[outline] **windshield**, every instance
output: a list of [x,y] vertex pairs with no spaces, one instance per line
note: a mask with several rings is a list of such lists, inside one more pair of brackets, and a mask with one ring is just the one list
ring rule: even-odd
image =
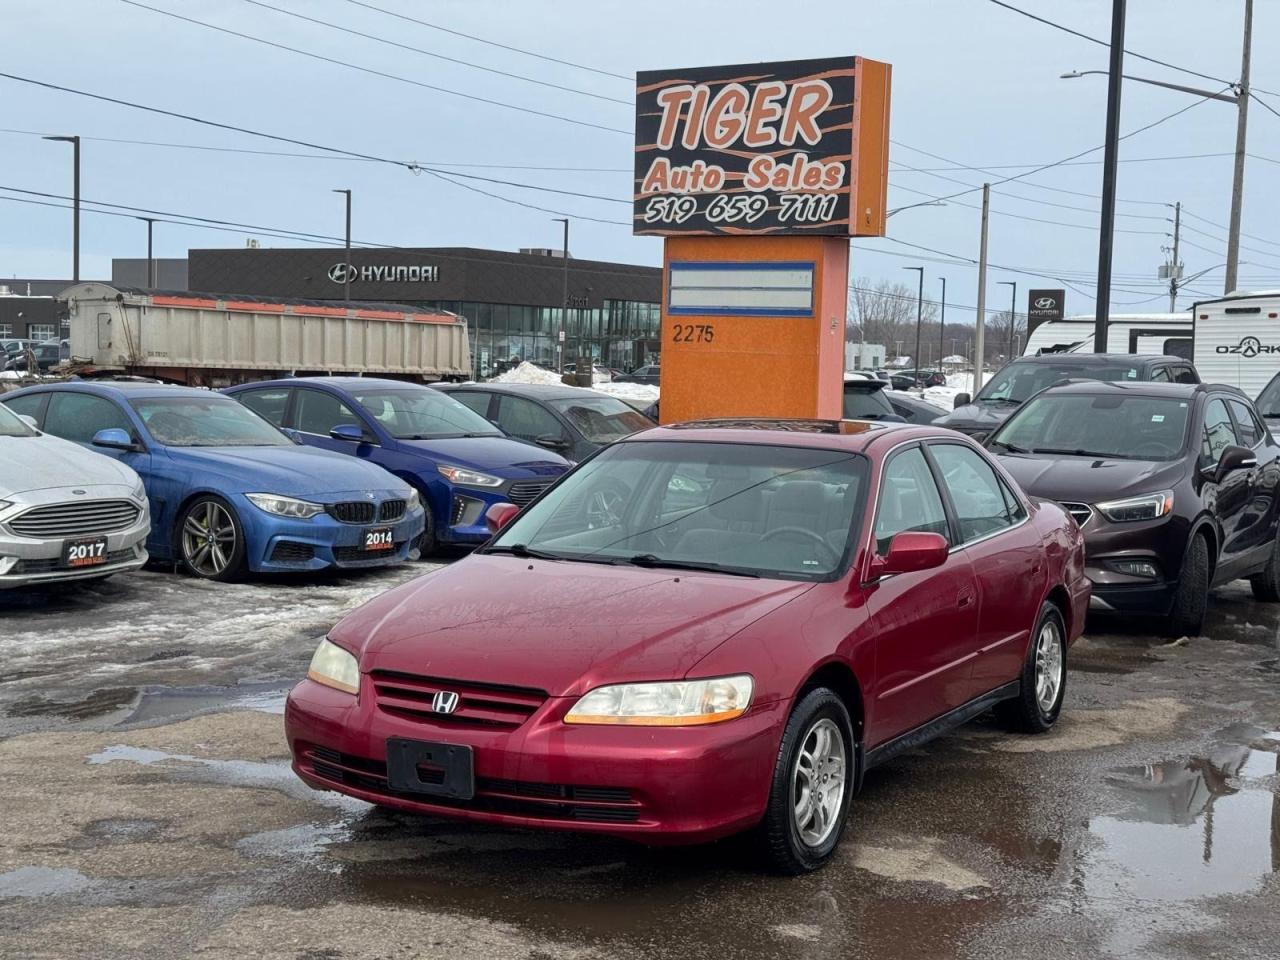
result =
[[1271,380],[1259,395],[1255,404],[1257,410],[1260,415],[1267,418],[1280,418],[1280,375]]
[[132,404],[154,440],[162,445],[180,447],[254,446],[290,446],[293,442],[264,419],[232,398],[215,395],[205,397],[148,398],[135,400]]
[[592,443],[606,444],[653,426],[651,421],[618,399],[604,396],[568,399],[551,400],[550,405],[564,415],[575,428]]
[[756,576],[808,580],[829,579],[843,567],[857,537],[856,523],[865,487],[866,461],[860,455],[834,450],[742,444],[643,441],[614,444],[581,467],[520,516],[485,549],[490,552],[535,553],[549,558],[658,567],[706,569]]
[[0,436],[7,437],[25,437],[35,435],[36,431],[31,428],[16,414],[0,403]]
[[843,407],[843,418],[850,419],[878,420],[893,414],[893,410],[884,394],[883,385],[869,381],[861,381],[873,386],[873,390],[847,383],[844,390]]
[[1084,379],[1104,381],[1135,381],[1139,379],[1138,367],[1123,364],[1064,359],[1059,362],[1011,363],[998,372],[981,390],[976,397],[977,402],[1023,402],[1041,390],[1065,379]]
[[358,404],[392,436],[398,439],[425,439],[470,436],[501,436],[501,432],[489,421],[454,398],[429,387],[406,387],[389,389],[352,390],[352,394]]
[[1055,453],[1150,461],[1168,461],[1180,456],[1185,441],[1190,401],[1173,398],[1125,395],[1112,394],[1092,395],[1046,395],[1033,400],[988,438],[988,446],[998,452]]

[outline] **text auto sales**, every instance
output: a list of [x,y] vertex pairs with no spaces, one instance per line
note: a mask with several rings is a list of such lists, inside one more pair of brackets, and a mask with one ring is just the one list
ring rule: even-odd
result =
[[[750,90],[739,83],[728,83],[713,94],[709,84],[678,84],[661,90],[656,98],[661,114],[656,144],[658,150],[669,150],[677,144],[691,151],[704,147],[720,150],[819,145],[824,135],[818,120],[833,102],[833,90],[825,80],[812,79],[790,84],[780,81],[761,82]],[[826,221],[835,209],[838,191],[847,184],[848,164],[835,160],[812,160],[801,150],[782,160],[763,153],[752,158],[741,178],[747,194],[714,196],[703,213],[711,222],[757,221],[769,208],[769,192],[779,193],[780,221]],[[681,223],[698,212],[698,194],[714,194],[724,189],[728,175],[722,166],[699,159],[689,164],[673,166],[666,156],[655,157],[641,183],[640,196],[653,195],[645,208],[644,221],[651,223]]]

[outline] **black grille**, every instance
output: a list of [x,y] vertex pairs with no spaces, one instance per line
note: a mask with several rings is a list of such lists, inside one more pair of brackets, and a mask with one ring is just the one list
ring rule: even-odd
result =
[[67,502],[32,508],[9,521],[10,528],[20,536],[41,539],[86,536],[124,529],[132,525],[138,518],[140,511],[138,505],[128,500],[88,500]]
[[282,563],[304,563],[314,559],[314,549],[313,545],[287,541],[278,541],[272,552],[271,562]]
[[303,745],[301,752],[303,766],[309,765],[316,776],[340,784],[386,796],[406,799],[435,806],[524,816],[537,819],[591,823],[636,823],[641,819],[642,805],[627,788],[565,785],[480,777],[476,779],[475,797],[466,801],[390,790],[386,783],[386,763],[345,754],[329,748]]
[[367,551],[357,546],[339,546],[332,548],[335,561],[345,566],[384,563],[390,559],[395,559],[403,544],[403,540],[394,544],[390,549]]
[[508,500],[512,503],[522,506],[530,502],[542,493],[554,481],[550,479],[518,481],[512,483],[507,493]]
[[326,509],[330,515],[341,522],[356,524],[365,524],[373,522],[377,514],[377,505],[371,501],[352,501],[329,504]]
[[[10,574],[35,574],[55,571],[63,569],[60,558],[50,558],[46,559],[31,559],[21,560],[11,569]],[[136,556],[134,550],[131,548],[107,553],[105,564],[87,567],[69,568],[79,571],[91,571],[131,560]]]
[[1061,506],[1073,517],[1079,526],[1083,527],[1089,520],[1092,516],[1092,509],[1087,503],[1069,502],[1061,502]]
[[392,522],[400,520],[405,514],[407,505],[407,501],[400,499],[384,501],[380,506],[378,513],[378,520],[386,522]]

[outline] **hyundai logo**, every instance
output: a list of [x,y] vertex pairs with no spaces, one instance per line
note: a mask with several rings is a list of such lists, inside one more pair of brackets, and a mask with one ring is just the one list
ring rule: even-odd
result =
[[358,270],[352,263],[340,262],[333,265],[328,272],[328,278],[333,282],[339,284],[344,284],[356,280],[358,276]]
[[1051,297],[1040,297],[1035,300],[1033,305],[1037,309],[1045,310],[1050,309],[1056,306],[1056,300]]
[[448,691],[438,691],[433,695],[432,702],[432,708],[434,712],[442,714],[453,714],[459,706],[460,698],[456,692]]

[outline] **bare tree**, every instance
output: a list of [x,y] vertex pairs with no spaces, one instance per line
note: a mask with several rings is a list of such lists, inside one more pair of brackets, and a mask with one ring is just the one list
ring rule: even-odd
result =
[[1027,319],[1025,314],[1016,313],[1011,316],[1008,310],[989,315],[986,326],[985,351],[987,361],[1002,359],[1007,360],[1019,355],[1027,340]]
[[[866,342],[883,344],[892,352],[896,341],[902,341],[905,349],[914,350],[917,321],[917,291],[903,283],[892,283],[882,280],[873,283],[869,278],[862,277],[855,280],[849,291],[847,330],[847,339],[860,339]],[[924,342],[936,343],[938,334],[936,304],[925,299],[922,310],[922,354]],[[933,339],[929,340],[928,331],[932,327]]]

